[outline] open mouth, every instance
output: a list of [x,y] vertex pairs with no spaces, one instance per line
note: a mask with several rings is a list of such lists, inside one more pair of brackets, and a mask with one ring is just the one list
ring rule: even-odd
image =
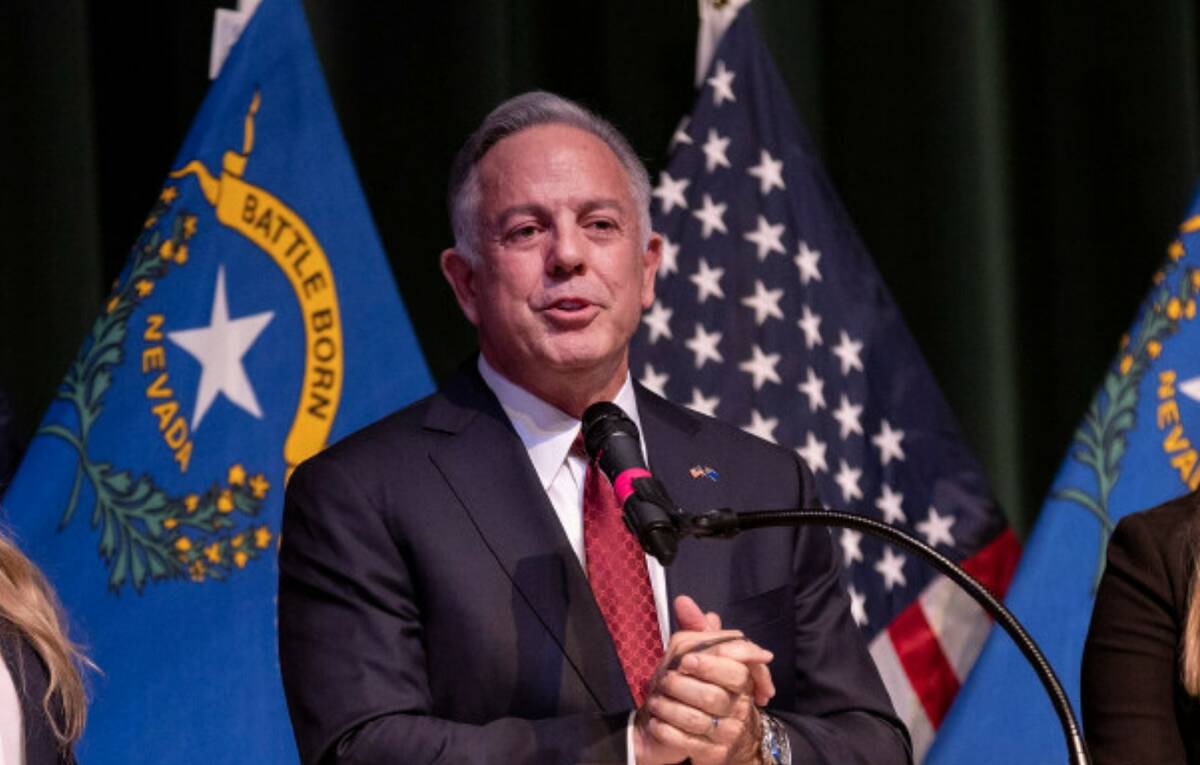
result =
[[599,307],[590,301],[582,298],[568,297],[553,301],[543,310],[543,314],[551,321],[561,326],[571,327],[585,325],[591,321],[599,311]]
[[565,298],[555,301],[549,305],[549,309],[552,310],[568,312],[575,312],[584,310],[591,306],[590,302],[582,299],[574,298]]

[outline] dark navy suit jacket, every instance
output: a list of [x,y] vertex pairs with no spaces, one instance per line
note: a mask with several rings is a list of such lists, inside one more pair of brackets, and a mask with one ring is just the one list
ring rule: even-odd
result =
[[[459,374],[442,391],[351,436],[297,468],[288,487],[280,555],[279,640],[284,685],[302,762],[311,763],[530,763],[625,762],[625,726],[633,703],[607,630],[585,576],[519,439],[493,395],[473,370]],[[733,540],[686,540],[666,576],[669,594],[687,594],[776,655],[771,668],[777,691],[770,710],[788,724],[796,763],[907,763],[909,743],[850,615],[830,537],[825,530],[752,530]],[[777,508],[816,503],[811,476],[791,452],[667,402],[638,386],[639,414],[652,468],[678,504],[692,511],[716,507]],[[696,464],[715,467],[718,480],[689,475]]]

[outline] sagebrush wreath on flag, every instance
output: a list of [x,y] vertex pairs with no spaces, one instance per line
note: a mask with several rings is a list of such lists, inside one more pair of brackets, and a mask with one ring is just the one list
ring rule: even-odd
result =
[[329,443],[432,391],[432,383],[390,273],[330,102],[299,2],[264,0],[207,95],[126,263],[3,499],[22,545],[48,574],[103,675],[96,679],[90,724],[78,752],[82,761],[99,763],[288,762],[296,759],[279,677],[275,630],[276,553],[285,484],[294,466]]

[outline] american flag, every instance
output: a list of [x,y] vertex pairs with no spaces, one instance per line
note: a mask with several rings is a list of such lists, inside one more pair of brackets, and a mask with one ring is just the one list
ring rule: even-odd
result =
[[[996,593],[1003,595],[1020,552],[994,501],[979,464],[966,448],[948,407],[819,162],[748,9],[743,9],[720,43],[692,113],[672,138],[670,161],[653,191],[654,228],[665,236],[656,302],[644,316],[634,344],[634,374],[648,387],[677,402],[732,423],[760,437],[795,448],[814,473],[824,503],[886,521],[917,536],[961,564]],[[898,713],[909,727],[919,762],[991,628],[987,615],[949,581],[903,550],[851,530],[835,530],[832,536],[841,550],[852,616],[864,632]]]

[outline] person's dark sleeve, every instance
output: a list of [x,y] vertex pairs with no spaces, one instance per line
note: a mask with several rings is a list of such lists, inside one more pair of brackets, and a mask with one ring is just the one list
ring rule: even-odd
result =
[[1094,765],[1182,763],[1188,759],[1175,714],[1175,696],[1180,615],[1174,611],[1174,589],[1182,585],[1172,573],[1168,539],[1160,539],[1144,516],[1134,515],[1120,521],[1108,547],[1108,562],[1097,595],[1083,656],[1082,673],[1082,707],[1086,737]]
[[[374,508],[341,464],[320,458],[301,465],[289,481],[281,539],[278,611],[280,661],[285,692],[302,763],[309,765],[324,763],[532,763],[625,762],[626,711],[610,717],[583,714],[540,720],[504,718],[479,726],[435,718],[426,669],[419,599],[414,579],[379,508]],[[487,694],[489,689],[480,686],[468,692]],[[463,688],[470,688],[470,678],[462,678]]]
[[[794,566],[798,586],[795,595],[796,634],[795,638],[797,698],[794,710],[766,710],[788,726],[793,765],[911,764],[911,746],[907,730],[896,716],[860,631],[851,616],[838,559],[829,532],[824,528],[808,527],[800,530]],[[802,489],[801,506],[820,505],[812,476],[803,464],[798,464]]]

